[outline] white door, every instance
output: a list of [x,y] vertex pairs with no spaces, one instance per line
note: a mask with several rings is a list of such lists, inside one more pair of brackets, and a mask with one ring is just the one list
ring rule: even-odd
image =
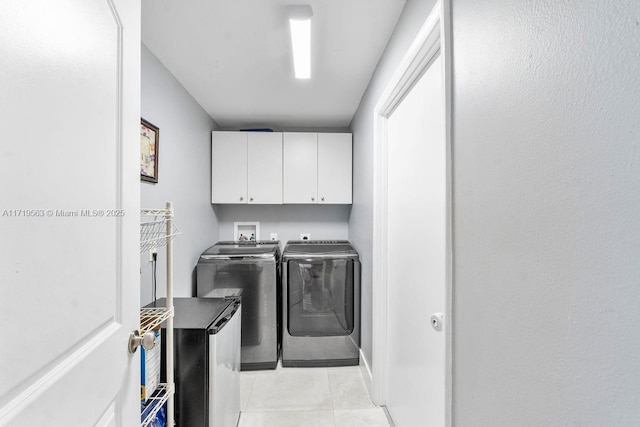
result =
[[329,204],[348,204],[352,203],[352,135],[349,133],[318,133],[318,202]]
[[247,132],[231,132],[217,131],[212,133],[212,203],[220,203],[243,204],[247,203]]
[[317,189],[317,133],[283,133],[283,166],[284,170],[283,179],[283,200],[285,204],[290,203],[292,204],[297,203],[303,204],[316,203]]
[[140,2],[125,0],[4,0],[0,12],[0,237],[0,342],[0,425],[23,426],[132,426],[139,422],[139,353],[132,355],[127,350],[128,335],[139,323],[139,200]]
[[282,133],[278,132],[248,132],[248,195],[250,204],[282,204],[282,178],[283,174],[282,167]]
[[441,426],[445,424],[445,331],[437,332],[430,324],[431,313],[445,313],[446,283],[446,147],[444,120],[444,96],[441,59],[439,55],[388,119],[388,348],[388,385],[387,406],[396,427]]

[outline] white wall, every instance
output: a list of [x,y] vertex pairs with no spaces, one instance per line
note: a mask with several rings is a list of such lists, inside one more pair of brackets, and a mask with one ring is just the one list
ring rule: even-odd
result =
[[373,110],[388,82],[415,36],[433,7],[435,0],[408,0],[382,57],[379,62],[352,122],[350,128],[353,135],[354,150],[353,181],[353,204],[349,221],[349,239],[360,253],[362,266],[361,320],[362,324],[361,337],[361,345],[364,356],[371,368],[372,362],[372,278],[373,188]]
[[[143,208],[164,207],[167,200],[174,203],[175,223],[183,233],[174,239],[174,282],[175,296],[191,296],[194,283],[194,271],[200,252],[218,240],[219,233],[217,216],[210,202],[211,131],[218,126],[191,96],[147,48],[142,45],[142,80],[141,105],[142,117],[160,128],[158,184],[141,182],[141,204]],[[141,256],[141,304],[151,302],[151,265],[148,261],[148,253]],[[165,269],[165,253],[161,248],[158,258],[158,291],[163,290],[166,282]],[[164,297],[164,291],[157,294]]]
[[350,209],[350,205],[219,205],[220,235],[220,240],[233,240],[234,222],[255,221],[260,221],[260,240],[269,240],[271,233],[277,233],[283,247],[287,240],[300,240],[300,233],[310,233],[313,240],[339,239],[348,239],[349,235],[348,228],[348,221]]
[[571,2],[512,0],[493,1],[453,0],[454,127],[453,131],[454,207],[454,424],[462,426],[553,425],[640,425],[640,84],[640,3],[636,0],[610,0]]

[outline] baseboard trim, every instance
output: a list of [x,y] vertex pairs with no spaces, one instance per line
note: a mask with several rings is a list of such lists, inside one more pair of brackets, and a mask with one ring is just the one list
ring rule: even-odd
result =
[[395,425],[392,419],[387,407],[386,406],[382,406],[382,408],[384,411],[385,415],[387,418],[390,427],[395,427]]
[[372,375],[371,370],[367,361],[361,349],[360,350],[360,361],[359,366],[366,386],[369,393],[370,397],[372,396]]

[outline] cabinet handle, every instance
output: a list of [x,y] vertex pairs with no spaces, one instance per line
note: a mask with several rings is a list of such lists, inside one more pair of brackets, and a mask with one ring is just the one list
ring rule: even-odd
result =
[[311,201],[315,201],[315,197],[311,197]]
[[252,202],[254,200],[252,196],[249,201]]
[[325,198],[323,197],[321,197],[321,201],[323,201],[324,203]]
[[240,201],[243,201],[244,198],[242,197],[240,197]]

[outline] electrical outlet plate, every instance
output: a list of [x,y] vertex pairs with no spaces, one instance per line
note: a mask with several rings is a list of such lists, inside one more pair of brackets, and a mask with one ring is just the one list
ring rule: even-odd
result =
[[311,237],[310,233],[301,233],[300,236],[300,240],[310,240],[311,238]]
[[151,248],[149,251],[149,262],[153,262],[153,255],[156,254],[157,254],[157,248]]
[[274,241],[278,240],[277,233],[270,233],[270,240]]

